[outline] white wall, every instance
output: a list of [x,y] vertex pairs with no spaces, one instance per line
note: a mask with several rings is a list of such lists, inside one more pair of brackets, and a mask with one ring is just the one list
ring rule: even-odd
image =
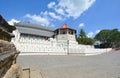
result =
[[[75,36],[68,35],[70,36],[62,35],[58,35],[58,39],[60,40],[53,39],[51,38],[48,40],[46,40],[40,37],[28,36],[20,36],[20,34],[18,30],[15,30],[13,33],[15,34],[15,38],[12,39],[12,41],[16,46],[17,50],[19,50],[21,52],[20,55],[66,55],[69,53],[67,52],[74,54],[74,53],[78,54],[79,53],[87,55],[93,55],[100,54],[104,52],[106,52],[106,50],[104,49],[94,49],[94,47],[93,46],[79,45],[78,44],[75,39]],[[70,39],[68,44],[67,40],[67,36]],[[110,49],[109,50],[110,52]]]
[[56,39],[59,40],[67,40],[72,41],[76,41],[75,36],[76,35],[64,34],[60,34],[56,36]]

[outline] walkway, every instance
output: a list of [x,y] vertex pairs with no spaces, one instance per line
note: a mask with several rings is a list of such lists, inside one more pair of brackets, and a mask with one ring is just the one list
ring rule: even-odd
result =
[[115,51],[117,52],[113,52],[105,53],[100,55],[92,56],[78,56],[74,55],[64,56],[51,56],[53,55],[49,56],[19,56],[17,60],[17,63],[21,64],[24,67],[36,66],[39,65],[40,67],[41,72],[45,74],[45,78],[120,78],[120,51]]

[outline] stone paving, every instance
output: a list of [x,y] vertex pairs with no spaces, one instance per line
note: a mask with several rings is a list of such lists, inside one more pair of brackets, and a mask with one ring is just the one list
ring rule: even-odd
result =
[[17,60],[17,64],[18,63],[24,67],[39,66],[40,66],[40,70],[45,76],[45,78],[120,78],[120,49],[119,51],[115,51],[107,53],[101,54],[102,55],[88,56],[71,55],[63,56],[54,56],[50,55],[46,56],[19,56]]

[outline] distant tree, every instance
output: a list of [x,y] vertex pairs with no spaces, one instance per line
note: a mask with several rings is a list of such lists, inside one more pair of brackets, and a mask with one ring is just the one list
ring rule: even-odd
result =
[[111,30],[111,35],[110,40],[112,44],[113,47],[120,47],[120,31],[119,33],[118,29],[115,29]]
[[103,30],[99,32],[95,37],[95,39],[99,40],[103,42],[108,42],[109,39],[111,34],[109,33],[111,33],[110,30]]
[[86,35],[85,31],[82,29],[81,29],[78,37],[77,40],[79,44],[90,45],[94,44],[93,43],[93,39],[92,38],[88,38]]
[[93,45],[94,41],[92,38],[86,38],[86,45]]
[[118,29],[114,29],[112,30],[101,30],[94,38],[97,40],[99,40],[103,42],[104,43],[106,43],[110,45],[108,46],[115,47],[120,47],[120,31],[119,33]]
[[80,38],[86,38],[87,37],[85,31],[82,29],[81,28],[79,35]]

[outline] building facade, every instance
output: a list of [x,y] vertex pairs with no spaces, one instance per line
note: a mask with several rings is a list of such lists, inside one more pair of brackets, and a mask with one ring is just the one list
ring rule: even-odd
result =
[[11,38],[14,37],[14,34],[11,32],[16,29],[14,26],[9,25],[1,15],[0,16],[0,39],[7,41],[11,41]]
[[[15,64],[16,63],[16,59],[19,53],[16,49],[14,44],[11,42],[11,38],[15,37],[14,36],[12,33],[12,31],[16,29],[14,26],[9,25],[5,19],[0,15],[0,78],[5,78],[3,77],[7,74],[5,73],[8,73],[9,69],[11,69],[11,66]],[[14,77],[10,77],[8,78],[12,78]]]
[[90,46],[78,45],[78,42],[76,40],[76,31],[77,30],[73,29],[66,24],[65,24],[59,28],[57,29],[34,24],[27,22],[21,22],[17,23],[14,23],[14,25],[16,28],[16,29],[13,33],[15,36],[16,37],[12,39],[12,43],[13,41],[19,51],[21,52],[20,55],[64,55],[77,53],[81,54],[85,54],[87,50],[85,49],[88,48],[92,48],[94,51],[94,48]]
[[14,24],[16,28],[17,29],[13,32],[15,36],[12,41],[13,41],[17,48],[21,53],[21,55],[29,54],[30,55],[38,54],[41,55],[47,54],[48,55],[52,54],[53,56],[53,54],[57,55],[55,54],[63,55],[68,54],[68,47],[69,49],[69,53],[71,48],[71,50],[74,49],[78,49],[78,51],[80,51],[78,47],[78,43],[77,43],[75,38],[76,30],[75,30],[71,28],[66,24],[65,24],[60,28],[56,29],[49,27],[41,26],[26,22],[19,22]]

